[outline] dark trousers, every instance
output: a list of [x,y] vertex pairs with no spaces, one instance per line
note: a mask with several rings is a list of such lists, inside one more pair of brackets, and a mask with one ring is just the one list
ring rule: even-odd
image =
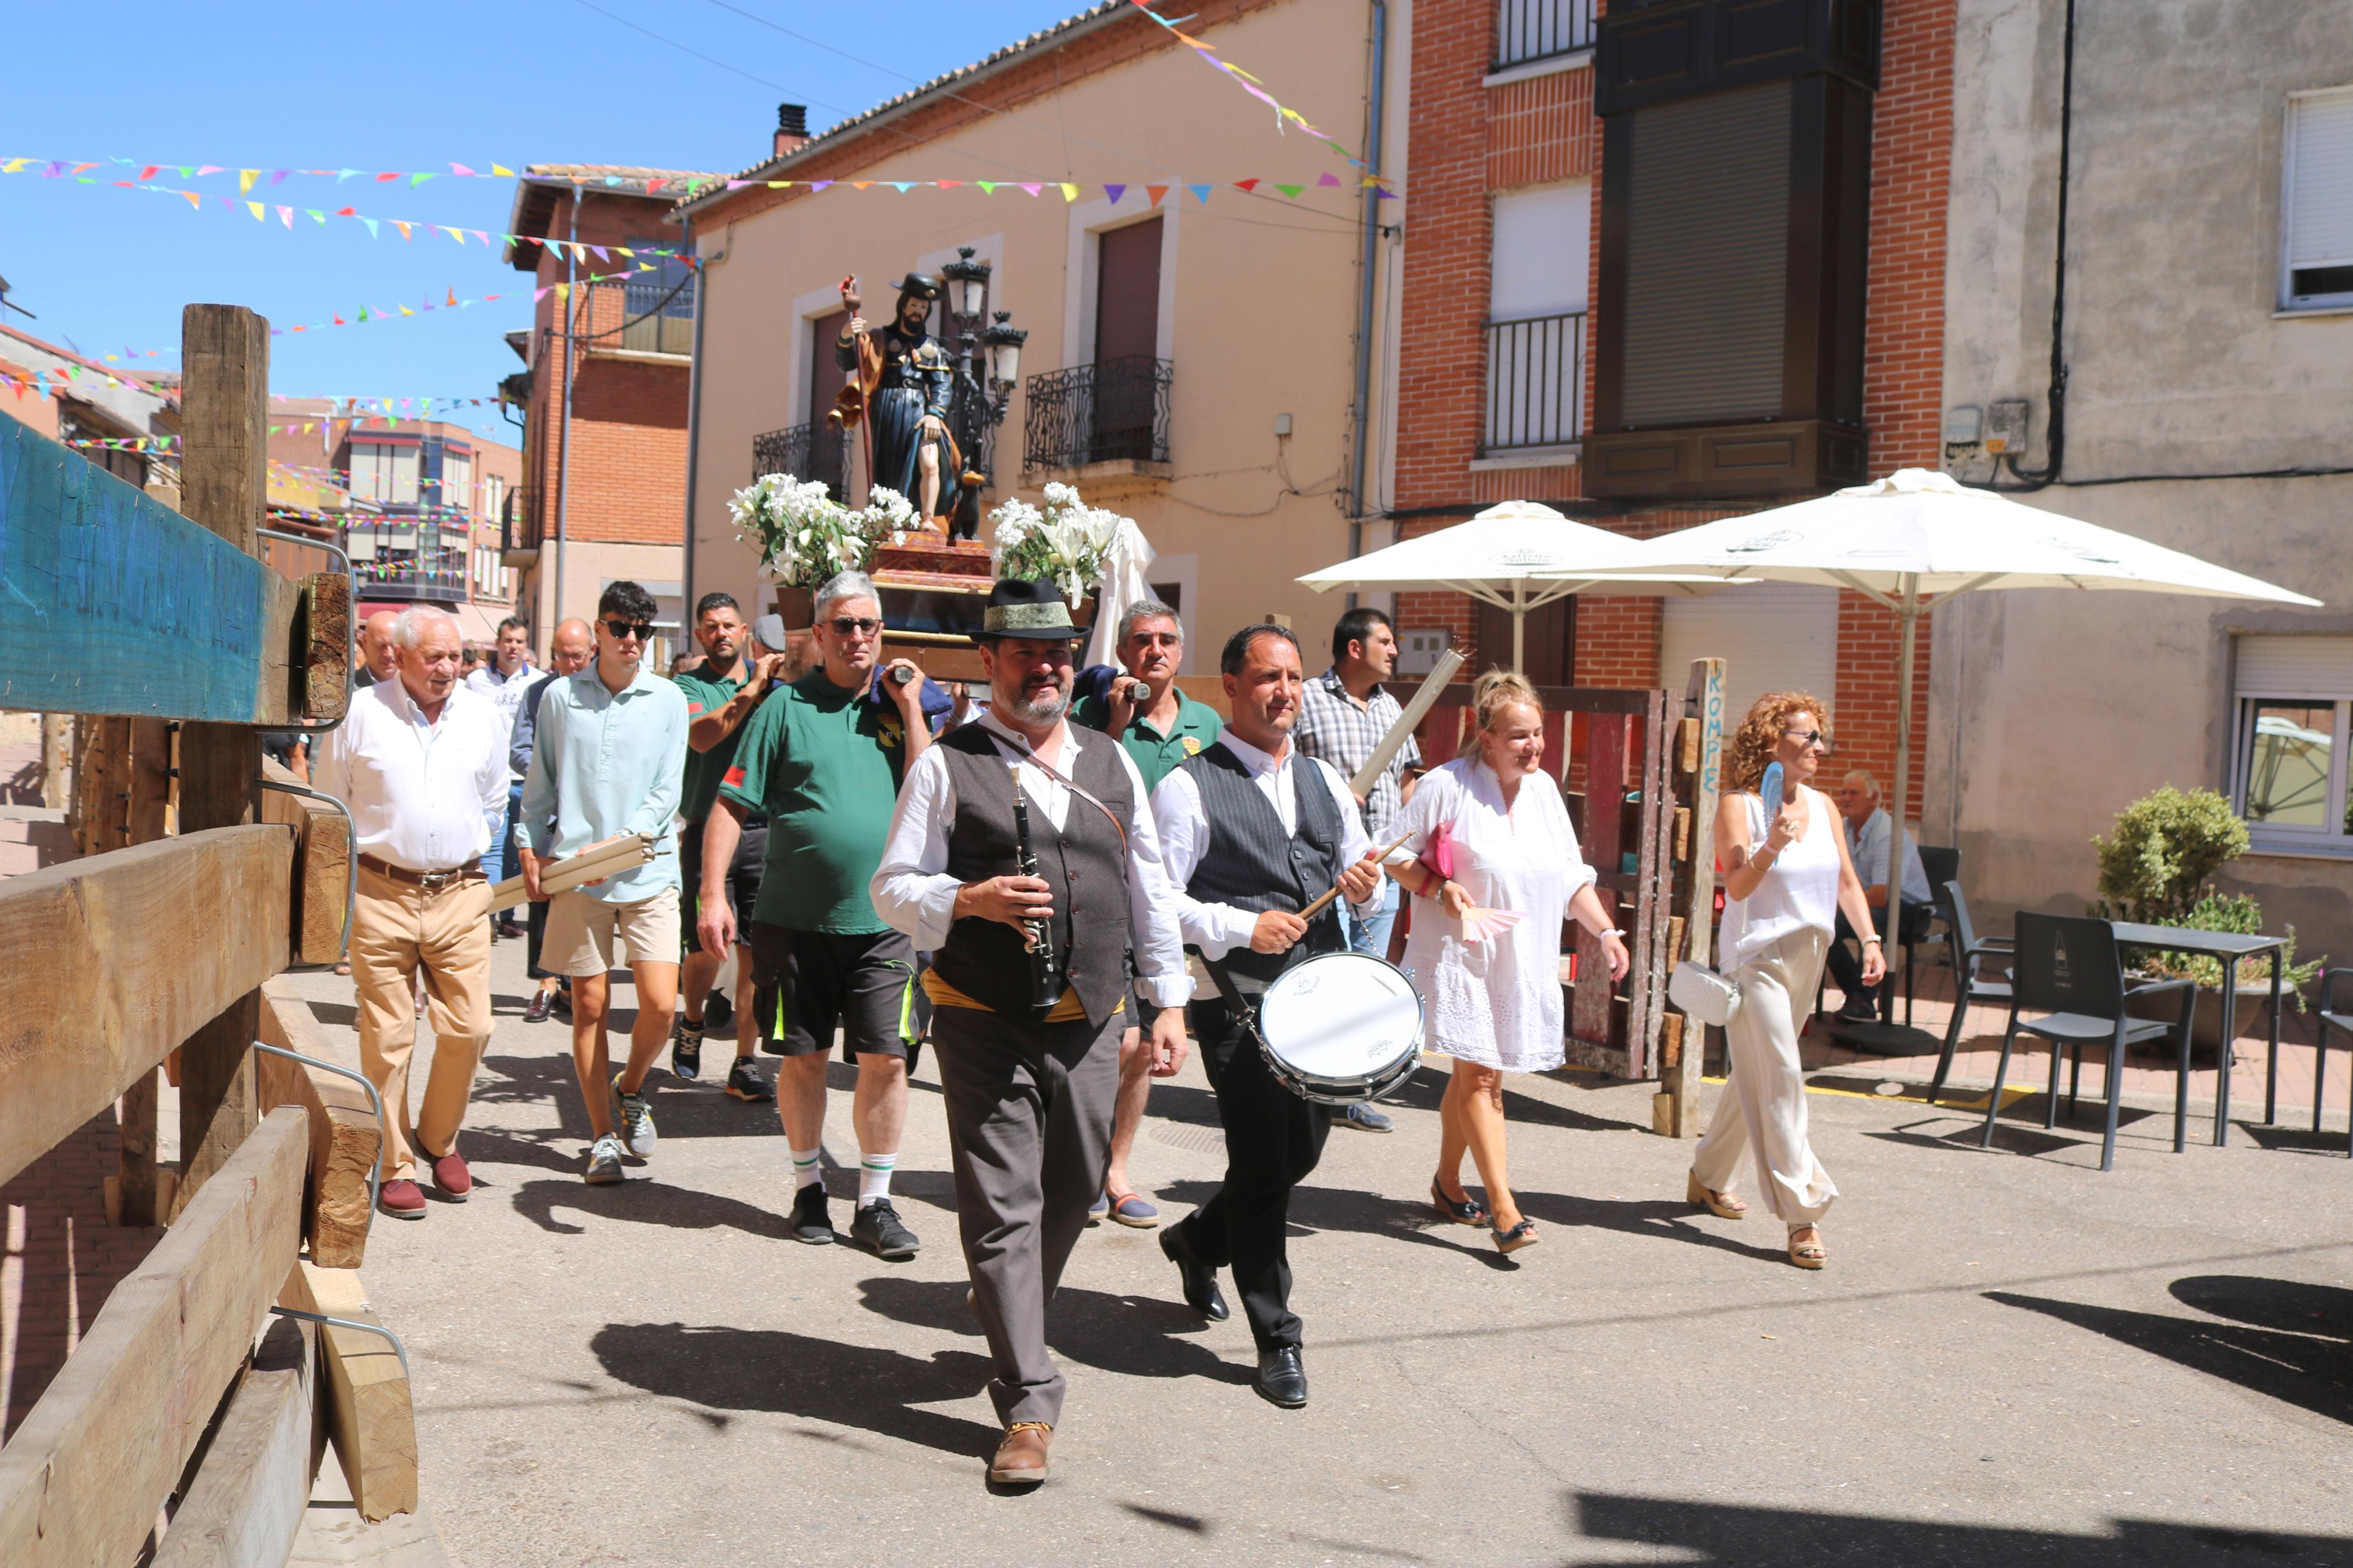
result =
[[1332,1109],[1309,1102],[1289,1090],[1273,1076],[1247,1026],[1220,999],[1192,1005],[1189,1020],[1217,1100],[1229,1161],[1222,1186],[1185,1222],[1185,1239],[1205,1264],[1230,1268],[1257,1345],[1261,1352],[1302,1343],[1302,1321],[1287,1307],[1292,1277],[1287,1259],[1288,1204],[1293,1188],[1316,1168],[1330,1125]]
[[[1877,989],[1862,985],[1859,943],[1852,948],[1848,945],[1856,936],[1842,910],[1836,917],[1833,940],[1825,960],[1831,977],[1850,1001],[1872,1001]],[[1883,952],[1892,975],[1895,960],[1897,931],[1890,928],[1884,909],[1875,908],[1871,910],[1874,931],[1883,938]],[[1925,906],[1906,902],[1901,906],[1906,915]]]
[[973,1285],[974,1308],[988,1344],[995,1371],[987,1389],[1001,1422],[1058,1422],[1066,1385],[1046,1346],[1045,1311],[1104,1180],[1118,1074],[1119,1039],[1133,1013],[1115,1014],[1099,1030],[1082,1021],[1055,1024],[1018,1023],[981,1009],[943,1005],[934,1015],[934,1040],[951,1147],[960,1237]]

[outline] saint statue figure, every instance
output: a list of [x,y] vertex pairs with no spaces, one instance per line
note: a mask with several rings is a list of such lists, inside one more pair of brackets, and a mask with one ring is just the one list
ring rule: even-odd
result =
[[835,346],[838,365],[865,379],[874,389],[868,402],[871,434],[871,483],[897,490],[927,521],[942,517],[944,483],[960,483],[961,462],[946,424],[954,381],[954,363],[927,329],[928,315],[943,289],[938,279],[911,272],[900,283],[894,321],[874,331],[859,313],[860,300],[853,279],[845,280],[840,296],[852,319]]

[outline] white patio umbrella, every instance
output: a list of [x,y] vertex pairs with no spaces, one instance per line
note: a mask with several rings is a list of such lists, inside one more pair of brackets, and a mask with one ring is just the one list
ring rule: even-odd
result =
[[[1999,493],[1964,487],[1943,472],[1906,468],[1873,482],[1809,501],[1712,522],[1641,542],[1629,564],[1634,571],[1847,587],[1860,592],[1900,616],[1898,734],[1891,820],[1900,826],[1908,785],[1916,621],[1922,609],[1962,593],[1994,588],[2060,588],[2170,593],[2318,605],[2318,601],[2137,538],[2021,503]],[[1900,832],[1891,832],[1883,885],[1899,890]]]
[[[1467,521],[1337,563],[1295,579],[1318,593],[1337,589],[1441,589],[1460,592],[1513,614],[1513,667],[1524,664],[1525,613],[1579,592],[1607,568],[1629,568],[1641,542],[1571,520],[1542,503],[1516,500],[1490,508]],[[1610,579],[1608,592],[1625,595],[1710,594],[1724,587],[1728,578],[1717,573],[1659,574],[1631,570]]]

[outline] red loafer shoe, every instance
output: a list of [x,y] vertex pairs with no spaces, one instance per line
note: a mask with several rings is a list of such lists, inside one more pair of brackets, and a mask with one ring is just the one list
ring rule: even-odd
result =
[[427,1201],[417,1184],[411,1179],[398,1178],[382,1184],[378,1196],[378,1208],[388,1216],[406,1220],[419,1220],[426,1216]]
[[467,1201],[472,1187],[470,1169],[454,1149],[449,1152],[435,1159],[431,1163],[432,1178],[436,1188],[447,1201],[461,1203]]

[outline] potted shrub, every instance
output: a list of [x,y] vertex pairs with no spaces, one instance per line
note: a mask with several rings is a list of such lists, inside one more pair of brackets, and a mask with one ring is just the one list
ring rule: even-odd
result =
[[895,542],[918,524],[913,505],[886,487],[874,487],[867,507],[854,511],[831,499],[824,481],[802,481],[788,474],[771,474],[735,492],[728,504],[741,538],[760,553],[761,567],[777,582],[776,605],[789,629],[806,629],[813,619],[812,592],[840,571],[870,569],[876,547],[886,540]]
[[[2101,899],[2090,911],[2102,918],[2205,931],[2257,933],[2264,930],[2259,902],[2249,895],[2220,895],[2211,881],[2216,870],[2248,849],[2248,831],[2225,797],[2211,790],[2179,791],[2168,784],[2135,802],[2119,814],[2112,834],[2095,837]],[[2193,1047],[2201,1053],[2220,1047],[2221,962],[2204,955],[2140,952],[2141,973],[2168,978],[2188,975],[2200,986],[2193,1026]],[[2236,1018],[2248,1022],[2270,994],[2272,957],[2266,955],[2238,961]],[[2301,1011],[2305,1005],[2301,989],[2320,970],[2320,962],[2295,964],[2295,931],[2288,928],[2282,990]],[[2179,996],[2168,995],[2135,1007],[2136,1016],[2178,1019]]]

